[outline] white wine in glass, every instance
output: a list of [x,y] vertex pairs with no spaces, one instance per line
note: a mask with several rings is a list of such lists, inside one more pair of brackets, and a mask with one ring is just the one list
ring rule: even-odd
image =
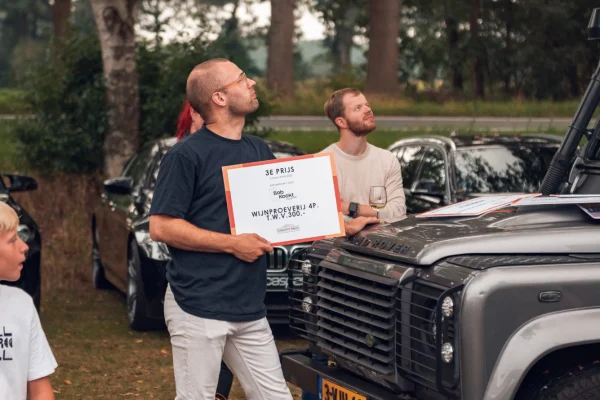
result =
[[370,189],[369,200],[370,206],[375,209],[379,209],[384,208],[387,202],[387,198],[386,189],[384,186],[372,186]]

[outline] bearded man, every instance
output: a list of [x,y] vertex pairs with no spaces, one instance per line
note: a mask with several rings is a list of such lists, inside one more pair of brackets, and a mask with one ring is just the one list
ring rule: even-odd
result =
[[[406,215],[405,195],[403,190],[402,177],[399,161],[390,151],[379,148],[367,142],[367,136],[377,128],[373,112],[366,98],[358,89],[346,88],[334,92],[324,105],[325,112],[337,128],[340,134],[340,140],[332,144],[321,152],[333,152],[336,164],[343,213],[351,218],[364,217],[375,217],[387,222],[391,222],[403,219]],[[372,190],[381,190],[385,188],[386,200],[375,209],[371,206],[370,195]]]

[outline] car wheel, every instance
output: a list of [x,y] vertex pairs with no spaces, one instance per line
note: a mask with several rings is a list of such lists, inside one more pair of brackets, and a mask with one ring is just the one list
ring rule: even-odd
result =
[[143,278],[141,272],[141,268],[140,259],[136,243],[131,240],[129,248],[128,266],[127,299],[127,308],[130,327],[135,330],[143,331],[153,329],[155,326],[154,321],[147,316],[147,301],[145,296]]
[[105,276],[104,268],[102,265],[98,243],[98,233],[95,227],[93,228],[92,249],[92,280],[93,286],[97,289],[106,289],[110,288],[110,284]]
[[600,400],[600,367],[595,365],[589,368],[579,367],[553,379],[545,385],[546,389],[541,392],[535,397],[529,397],[535,400]]

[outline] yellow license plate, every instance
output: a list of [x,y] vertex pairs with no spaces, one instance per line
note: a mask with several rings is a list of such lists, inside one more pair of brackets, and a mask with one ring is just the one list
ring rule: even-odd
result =
[[326,379],[322,378],[321,381],[321,396],[322,400],[367,400],[366,396],[361,395],[346,388],[330,381]]

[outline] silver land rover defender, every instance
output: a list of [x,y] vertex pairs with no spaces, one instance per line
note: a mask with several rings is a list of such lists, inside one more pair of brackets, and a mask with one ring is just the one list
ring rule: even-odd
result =
[[[600,220],[593,218],[576,205],[509,207],[476,217],[446,218],[408,218],[400,222],[369,228],[350,238],[317,241],[290,263],[289,274],[303,272],[303,286],[290,286],[290,319],[292,328],[308,340],[309,348],[281,352],[282,366],[287,380],[324,400],[458,399],[473,400],[543,399],[600,400]],[[599,65],[540,188],[542,194],[600,194],[600,121],[590,130],[588,126],[600,100],[600,69]],[[600,40],[600,8],[594,10],[588,29],[589,39]],[[577,155],[577,149],[584,136],[588,140]]]

